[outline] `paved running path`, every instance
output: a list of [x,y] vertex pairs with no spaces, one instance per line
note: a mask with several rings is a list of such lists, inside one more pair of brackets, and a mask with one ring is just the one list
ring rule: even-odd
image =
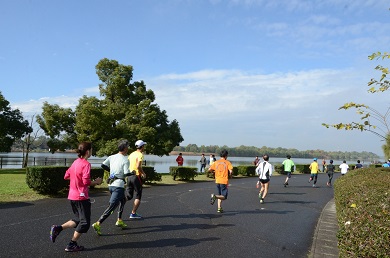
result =
[[[111,215],[102,225],[102,236],[97,236],[92,229],[80,238],[79,244],[87,247],[85,251],[75,254],[66,253],[64,249],[74,231],[69,229],[61,233],[54,244],[49,240],[49,232],[51,224],[61,224],[72,217],[70,205],[67,198],[49,199],[26,203],[0,205],[0,217],[2,222],[0,226],[0,257],[153,257],[302,257],[307,257],[310,251],[317,221],[324,207],[333,197],[333,189],[326,187],[326,174],[319,174],[318,189],[307,183],[309,175],[293,175],[287,188],[283,187],[284,176],[276,176],[271,179],[270,192],[263,205],[259,203],[258,191],[255,187],[257,178],[230,179],[228,200],[223,202],[224,214],[217,214],[217,205],[210,206],[210,194],[215,191],[215,184],[211,182],[202,182],[174,185],[145,187],[139,212],[144,218],[136,221],[127,219],[133,202],[126,204],[124,220],[130,228],[123,230],[115,227],[116,214]],[[92,206],[92,220],[96,221],[108,204],[109,193],[101,193],[90,196],[96,201]]]

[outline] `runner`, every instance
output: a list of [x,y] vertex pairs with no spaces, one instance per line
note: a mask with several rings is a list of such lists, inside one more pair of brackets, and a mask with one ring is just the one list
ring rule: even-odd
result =
[[264,161],[259,163],[256,169],[256,173],[260,176],[259,177],[258,185],[260,182],[261,186],[259,194],[260,202],[262,205],[266,196],[268,192],[270,180],[271,177],[273,172],[273,166],[268,162],[269,160],[269,156],[267,155],[263,155],[263,159]]
[[99,178],[92,181],[91,182],[90,173],[91,164],[87,161],[92,153],[92,144],[89,142],[83,142],[79,144],[77,151],[78,157],[66,172],[64,178],[66,180],[70,180],[68,197],[75,217],[61,225],[52,225],[50,232],[50,238],[53,243],[62,230],[70,228],[76,228],[69,244],[66,246],[65,251],[70,252],[75,252],[84,250],[84,247],[76,244],[82,233],[87,233],[90,227],[91,209],[91,204],[89,198],[89,186],[101,185],[103,179]]
[[283,164],[284,171],[287,175],[286,179],[284,183],[284,187],[287,187],[289,178],[291,178],[291,174],[295,166],[294,162],[291,160],[291,156],[289,155],[287,155],[287,159],[283,161],[282,166]]
[[215,182],[217,185],[217,194],[212,193],[211,196],[211,200],[210,202],[212,206],[214,204],[216,199],[218,199],[218,207],[217,212],[219,213],[223,213],[222,202],[222,201],[227,199],[228,195],[228,180],[229,176],[231,176],[233,171],[233,167],[231,163],[227,160],[228,152],[229,151],[223,150],[220,152],[221,159],[216,161],[210,166],[209,171],[215,173]]
[[310,164],[309,168],[311,171],[311,175],[309,180],[309,184],[312,180],[314,180],[313,185],[313,189],[314,187],[315,189],[317,180],[319,168],[317,161],[317,158],[314,158],[312,163]]
[[101,234],[101,224],[113,213],[115,209],[119,206],[118,211],[117,220],[115,225],[123,229],[128,226],[123,222],[122,217],[124,206],[126,202],[124,184],[125,186],[125,177],[130,174],[129,171],[129,164],[127,156],[128,148],[129,144],[127,140],[123,140],[118,143],[118,153],[110,156],[103,162],[102,167],[106,170],[110,172],[110,176],[108,184],[111,195],[109,202],[109,205],[100,217],[97,222],[92,225],[96,233],[100,236]]
[[142,168],[142,163],[144,158],[143,153],[145,146],[147,143],[141,140],[135,142],[136,150],[129,155],[129,158],[131,175],[127,177],[127,183],[125,195],[127,200],[132,200],[133,196],[135,190],[136,194],[134,201],[133,207],[131,213],[129,217],[131,219],[141,219],[142,217],[136,212],[139,207],[141,202],[142,193],[142,189],[143,179],[147,178]]

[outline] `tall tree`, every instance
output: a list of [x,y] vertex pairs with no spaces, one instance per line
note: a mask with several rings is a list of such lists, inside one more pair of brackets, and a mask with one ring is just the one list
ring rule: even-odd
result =
[[30,126],[33,130],[32,132],[27,134],[26,137],[23,138],[18,141],[20,141],[22,146],[23,160],[22,166],[23,168],[27,167],[29,158],[29,154],[32,149],[37,146],[41,145],[44,139],[39,139],[41,132],[41,128],[37,128],[37,124],[35,118],[35,114],[31,116],[30,125]]
[[169,122],[167,113],[155,103],[155,96],[153,91],[147,89],[143,81],[138,81],[131,83],[133,72],[132,66],[121,65],[115,60],[104,58],[96,66],[96,72],[101,82],[99,89],[102,98],[84,96],[80,99],[75,111],[67,110],[54,105],[44,104],[42,116],[36,119],[44,130],[51,138],[56,139],[60,137],[69,144],[73,144],[79,141],[93,141],[93,151],[99,156],[109,155],[117,151],[116,145],[119,140],[125,138],[134,143],[138,138],[148,142],[146,152],[157,155],[168,155],[171,150],[183,141],[180,131],[179,123],[175,120]]
[[22,114],[19,109],[11,109],[10,104],[4,97],[0,91],[0,152],[9,152],[11,149],[11,147],[16,140],[21,138],[25,135],[32,132],[32,128],[29,126],[29,122],[23,118]]
[[[352,102],[349,102],[340,107],[339,110],[357,109],[357,113],[361,115],[361,122],[356,122],[332,124],[323,123],[322,125],[328,128],[332,127],[338,130],[342,129],[349,130],[357,130],[370,132],[381,138],[381,140],[385,142],[382,149],[386,158],[390,158],[390,123],[389,119],[390,113],[390,107],[383,113],[365,104],[360,104]],[[389,68],[385,67],[381,65],[377,65],[375,69],[381,72],[380,79],[372,78],[368,84],[369,88],[368,93],[379,93],[387,91],[389,89],[390,83],[387,76],[389,75]],[[386,52],[382,53],[377,51],[368,57],[371,60],[380,60],[390,59],[390,54]]]
[[73,110],[69,108],[63,108],[56,104],[52,105],[45,101],[42,108],[42,114],[36,116],[36,120],[39,125],[42,129],[50,138],[47,143],[50,150],[53,153],[58,150],[64,151],[67,147],[76,148],[77,144],[77,139],[76,135],[74,131],[75,119],[75,115]]

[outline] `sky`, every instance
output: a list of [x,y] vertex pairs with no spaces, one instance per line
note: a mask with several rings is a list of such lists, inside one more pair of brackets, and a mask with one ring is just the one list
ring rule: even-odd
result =
[[312,150],[373,152],[381,156],[383,143],[380,138],[369,132],[326,129],[321,123],[359,122],[360,117],[355,110],[337,110],[346,102],[363,103],[385,114],[389,106],[388,93],[369,94],[367,84],[371,78],[379,78],[380,73],[374,69],[379,64],[390,66],[384,61],[367,59],[373,53],[390,51],[390,5],[388,0],[140,0],[68,0],[1,0],[0,8],[0,91],[13,108],[20,110],[25,117],[41,113],[43,102],[74,108],[82,96],[99,96],[99,83],[95,67],[102,58],[117,60],[120,64],[134,66],[133,82],[142,80],[156,95],[156,103],[167,112],[169,120],[177,119],[184,140],[180,145],[185,146],[189,144],[206,145],[248,146]]

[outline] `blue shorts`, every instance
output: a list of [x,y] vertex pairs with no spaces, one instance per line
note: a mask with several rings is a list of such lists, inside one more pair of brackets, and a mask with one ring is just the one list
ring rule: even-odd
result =
[[110,204],[114,204],[121,203],[119,202],[125,198],[125,189],[120,187],[110,186],[109,185],[109,190],[111,194],[111,196],[109,202]]
[[225,184],[217,184],[217,188],[218,192],[217,190],[218,195],[220,195],[224,196],[225,199],[227,199],[228,195],[228,186]]

